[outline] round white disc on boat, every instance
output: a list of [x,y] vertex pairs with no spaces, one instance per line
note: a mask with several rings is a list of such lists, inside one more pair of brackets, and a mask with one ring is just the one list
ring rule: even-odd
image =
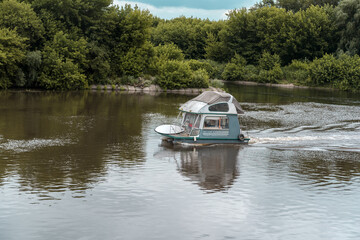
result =
[[156,126],[155,130],[157,133],[164,134],[177,134],[182,132],[185,130],[182,127],[174,125],[161,125],[157,127]]

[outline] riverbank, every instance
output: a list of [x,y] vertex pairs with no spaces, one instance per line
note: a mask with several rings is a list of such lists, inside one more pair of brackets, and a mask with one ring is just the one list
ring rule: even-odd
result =
[[174,89],[170,89],[172,90],[166,89],[166,90],[161,88],[157,85],[152,85],[145,87],[137,87],[129,85],[91,85],[90,88],[91,90],[112,91],[121,91],[142,93],[152,93],[159,92],[157,93],[165,92],[169,93],[190,94],[197,94],[201,93],[205,91],[213,91],[224,92],[224,90],[220,88],[211,87],[211,86],[207,88],[196,88]]
[[263,83],[247,81],[224,81],[224,82],[237,84],[238,85],[259,86],[276,87],[282,88],[286,88],[293,89],[291,88],[305,89],[309,89],[328,90],[335,90],[340,91],[339,89],[327,87],[316,87],[312,86],[296,85],[292,83]]

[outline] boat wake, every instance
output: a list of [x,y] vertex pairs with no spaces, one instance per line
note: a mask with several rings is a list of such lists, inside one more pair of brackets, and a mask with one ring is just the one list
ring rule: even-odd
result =
[[4,141],[4,140],[5,139],[0,136],[0,149],[4,151],[12,151],[18,153],[24,152],[28,152],[33,150],[43,148],[45,147],[62,146],[69,144],[71,144],[71,141],[67,139],[39,139],[37,138],[29,140],[17,140],[9,139]]
[[360,134],[355,135],[342,135],[329,135],[307,136],[289,136],[267,137],[252,137],[249,143],[253,146],[263,146],[274,149],[293,150],[298,150],[325,151],[341,151],[360,152]]

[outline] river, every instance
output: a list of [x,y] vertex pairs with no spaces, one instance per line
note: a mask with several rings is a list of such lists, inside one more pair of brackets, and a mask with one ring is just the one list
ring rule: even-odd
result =
[[237,98],[245,112],[240,118],[241,127],[252,140],[247,146],[219,145],[198,147],[165,145],[153,129],[158,125],[175,121],[178,113],[176,108],[194,96],[170,94],[130,94],[122,92],[68,92],[0,91],[0,240],[34,239],[174,239],[360,239],[360,208],[358,202],[360,198],[360,95],[328,90],[294,89],[254,86],[244,86],[228,84],[226,89]]

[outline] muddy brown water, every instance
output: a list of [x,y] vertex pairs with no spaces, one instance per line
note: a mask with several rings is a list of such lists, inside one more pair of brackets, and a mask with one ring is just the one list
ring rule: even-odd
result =
[[360,95],[356,94],[325,90],[271,88],[258,86],[243,86],[227,84],[225,88],[238,99],[246,113],[239,118],[243,129],[252,139],[248,146],[220,145],[198,147],[162,145],[161,137],[152,130],[158,125],[175,121],[177,116],[177,107],[194,96],[161,93],[157,95],[107,92],[40,92],[10,91],[0,92],[0,239],[8,240],[17,239],[360,239],[360,208],[358,203],[360,198]]

